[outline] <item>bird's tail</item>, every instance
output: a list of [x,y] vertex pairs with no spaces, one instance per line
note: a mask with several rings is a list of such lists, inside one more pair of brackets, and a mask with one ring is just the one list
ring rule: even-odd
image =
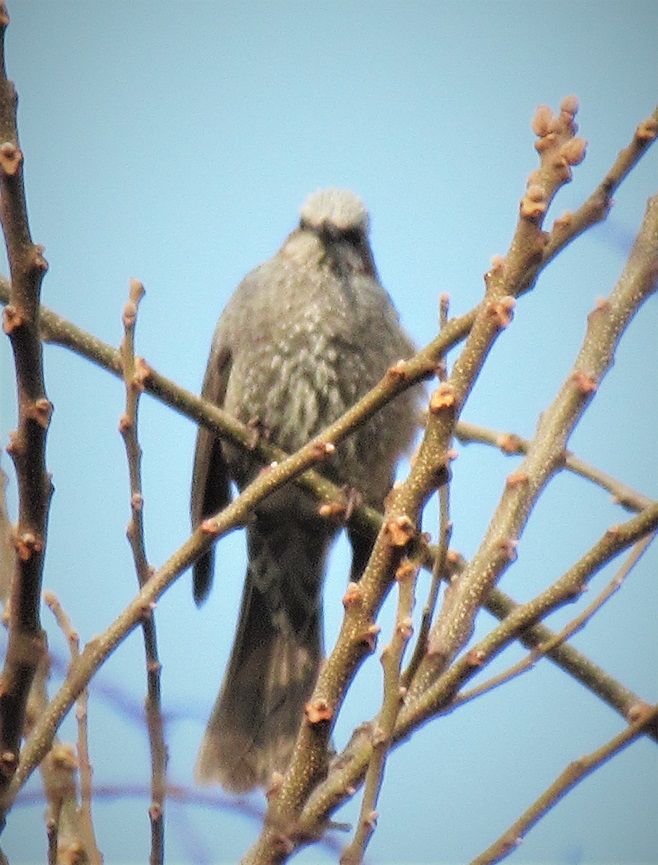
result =
[[202,783],[218,782],[226,789],[237,793],[269,784],[273,771],[284,772],[289,761],[305,705],[314,687],[322,652],[320,592],[327,542],[326,531],[309,533],[308,526],[288,524],[264,533],[251,525],[248,531],[249,565],[243,593],[241,611],[233,649],[222,687],[209,720],[196,765],[196,779]]

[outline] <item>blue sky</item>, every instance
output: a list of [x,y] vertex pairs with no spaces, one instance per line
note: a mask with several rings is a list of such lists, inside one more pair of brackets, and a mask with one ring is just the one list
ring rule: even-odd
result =
[[[322,185],[347,186],[363,197],[372,213],[372,245],[380,274],[414,340],[421,346],[435,335],[439,293],[450,292],[453,315],[466,311],[482,296],[482,274],[509,243],[526,177],[536,164],[529,122],[537,105],[578,94],[580,133],[589,141],[588,156],[554,206],[553,216],[579,205],[656,102],[658,9],[654,2],[333,2],[31,2],[11,2],[6,62],[20,94],[19,118],[32,231],[51,265],[43,287],[44,303],[114,345],[121,340],[121,311],[131,276],[143,280],[147,290],[138,325],[138,350],[157,370],[198,391],[216,318],[242,275],[273,253],[294,225],[304,196]],[[380,822],[368,854],[372,863],[469,862],[572,760],[620,730],[620,718],[544,661],[529,675],[425,728],[392,757],[380,804]],[[124,532],[129,513],[124,451],[116,426],[125,399],[119,382],[54,346],[45,352],[48,392],[56,408],[47,447],[55,484],[44,586],[55,590],[85,641],[100,631],[133,595],[135,582]],[[620,188],[610,220],[573,244],[543,275],[533,294],[520,300],[514,324],[500,339],[463,414],[465,419],[528,436],[571,366],[593,303],[613,288],[657,178],[654,149]],[[158,605],[165,710],[188,715],[169,724],[171,779],[189,783],[195,752],[227,659],[244,569],[243,539],[236,533],[220,543],[216,589],[200,612],[193,606],[189,576],[182,577]],[[658,846],[656,748],[640,741],[586,782],[535,829],[510,861],[521,863],[650,863]],[[570,443],[578,454],[654,497],[658,496],[654,438],[658,419],[658,305],[653,298],[627,332],[613,369]],[[556,577],[612,523],[625,518],[602,491],[561,475],[541,500],[503,587],[523,600]],[[162,563],[188,533],[188,493],[195,428],[146,396],[140,409],[147,543],[152,564]],[[656,551],[650,551],[617,596],[574,642],[646,699],[656,700]],[[454,547],[473,555],[513,462],[474,445],[459,448],[453,487]],[[257,830],[248,816],[170,806],[169,862],[235,862]],[[149,776],[144,733],[95,692],[89,705],[95,782],[120,786]],[[97,805],[99,844],[110,862],[144,861],[148,844],[147,799]],[[13,814],[3,845],[13,864],[44,860],[39,804]],[[102,670],[99,681],[118,685],[138,703],[143,699],[143,668],[139,635],[132,636]],[[364,667],[336,731],[339,744],[355,724],[376,712],[380,670],[376,657]],[[332,559],[325,604],[329,641],[339,627],[347,548],[341,540]],[[2,344],[1,442],[15,423],[10,351]],[[317,850],[301,853],[299,863],[335,862],[335,856]],[[337,819],[353,821],[356,809],[349,805]],[[613,574],[610,569],[592,583],[594,592]],[[62,639],[52,630],[51,645],[64,654]]]

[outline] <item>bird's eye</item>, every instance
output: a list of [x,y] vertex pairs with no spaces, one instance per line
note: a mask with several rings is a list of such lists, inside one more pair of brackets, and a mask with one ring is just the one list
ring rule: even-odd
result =
[[339,232],[339,238],[355,246],[360,246],[362,239],[362,233],[358,229],[354,228],[350,228],[350,229]]

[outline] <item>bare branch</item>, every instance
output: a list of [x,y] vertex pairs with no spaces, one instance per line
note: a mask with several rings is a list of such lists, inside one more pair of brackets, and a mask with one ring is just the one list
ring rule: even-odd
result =
[[[520,206],[520,216],[507,258],[498,262],[486,275],[486,297],[478,308],[464,347],[447,382],[441,383],[430,399],[430,413],[422,443],[407,480],[392,491],[388,498],[384,523],[379,533],[369,562],[358,585],[358,596],[346,608],[343,624],[335,647],[321,669],[310,704],[326,708],[321,724],[309,716],[302,725],[284,781],[269,800],[268,817],[263,832],[244,860],[249,865],[283,862],[303,839],[299,831],[299,815],[312,789],[320,781],[324,768],[323,755],[326,751],[332,724],[340,708],[346,688],[366,654],[374,648],[375,619],[404,553],[415,537],[420,513],[431,493],[445,482],[450,442],[456,421],[496,339],[510,322],[516,295],[534,285],[546,242],[540,227],[548,205],[559,188],[571,178],[569,164],[576,161],[573,153],[575,108],[564,105],[551,139],[540,149],[541,167],[532,177]],[[416,679],[424,672],[421,663]]]
[[[76,711],[78,734],[77,759],[71,752],[71,747],[56,740],[42,765],[45,773],[50,772],[54,777],[45,776],[45,787],[52,801],[54,796],[58,819],[54,823],[53,831],[49,831],[49,841],[56,840],[60,808],[62,816],[67,819],[68,837],[56,845],[59,856],[73,851],[82,861],[91,865],[102,865],[102,856],[97,846],[92,817],[92,768],[90,759],[88,739],[88,695],[85,688],[78,697]],[[44,592],[44,601],[51,611],[69,646],[72,665],[79,657],[79,635],[54,593]],[[75,770],[79,770],[81,800],[78,808],[75,780]],[[41,703],[41,712],[48,706],[45,691]],[[55,810],[51,803],[51,812]],[[61,777],[64,772],[64,783]]]
[[[651,504],[651,499],[598,468],[587,463],[567,450],[564,456],[564,468],[588,480],[609,492],[617,503],[628,510],[639,511]],[[456,425],[456,437],[463,442],[477,442],[497,447],[506,455],[527,454],[531,442],[511,432],[499,432],[474,424],[461,421]]]
[[406,645],[413,632],[412,615],[415,597],[415,589],[418,567],[405,558],[396,572],[396,580],[398,584],[398,603],[394,631],[391,641],[384,649],[381,656],[384,678],[382,707],[374,723],[369,726],[369,733],[372,744],[372,752],[366,773],[363,798],[357,825],[352,842],[343,852],[340,865],[360,865],[377,821],[377,803],[383,780],[386,763],[392,744],[396,721],[401,707],[404,694],[401,677],[401,665]]
[[541,416],[536,436],[522,465],[508,478],[506,487],[486,535],[475,557],[462,574],[451,586],[442,610],[431,632],[428,655],[419,670],[411,690],[415,699],[455,655],[471,635],[474,618],[483,600],[515,557],[516,545],[539,494],[553,474],[560,469],[568,438],[610,366],[616,346],[626,327],[640,306],[655,289],[658,281],[658,197],[650,200],[642,227],[623,273],[611,295],[590,314],[586,336],[572,371],[552,405]]
[[[237,443],[251,441],[253,447],[253,437],[248,429],[213,405],[192,394],[149,367],[150,374],[144,382],[145,389],[170,407]],[[43,306],[41,310],[42,334],[44,339],[67,347],[117,376],[123,376],[119,352],[110,346]],[[636,695],[618,682],[579,651],[568,645],[557,647],[548,654],[549,658],[618,711],[625,715],[626,707],[637,701]],[[308,471],[299,478],[299,483],[327,504],[335,503],[342,495],[342,491],[316,472]],[[350,522],[374,536],[382,526],[382,515],[373,509],[360,504],[351,510]],[[515,601],[497,588],[487,597],[486,608],[494,615],[502,620],[516,606]],[[553,632],[545,626],[538,624],[523,634],[520,640],[529,646],[543,643],[551,639]],[[270,446],[261,438],[255,446],[255,451],[264,461],[270,458],[274,461],[283,457],[282,452]],[[8,283],[0,277],[0,302],[7,302],[9,295]],[[431,567],[435,557],[429,554],[427,564]],[[472,321],[475,312],[468,314],[468,321]]]
[[[127,532],[132,551],[135,568],[140,589],[146,584],[152,572],[147,560],[145,545],[143,515],[143,498],[141,474],[141,449],[138,438],[138,417],[139,397],[142,390],[142,361],[135,357],[135,329],[139,305],[144,293],[143,285],[136,280],[131,280],[129,298],[123,311],[124,337],[121,348],[121,354],[126,393],[125,411],[120,420],[119,428],[124,440],[129,468],[131,517]],[[151,803],[149,809],[151,832],[150,865],[161,865],[164,861],[164,800],[166,788],[166,774],[167,754],[161,708],[160,665],[154,614],[142,618],[142,628],[145,652],[147,687],[146,711],[151,760]]]
[[525,834],[553,807],[573,788],[596,769],[639,737],[647,727],[658,719],[658,706],[651,707],[646,705],[637,707],[636,719],[627,728],[598,749],[572,762],[555,781],[494,844],[472,861],[470,865],[490,865],[503,859],[519,846]]
[[655,540],[656,534],[652,533],[638,541],[625,562],[608,584],[590,604],[577,616],[545,643],[537,645],[527,656],[508,669],[468,691],[462,692],[452,700],[452,707],[464,704],[513,679],[532,668],[540,658],[545,657],[547,653],[564,643],[584,627],[593,616],[618,590],[632,569],[637,563],[649,545]]
[[49,505],[52,488],[45,461],[46,436],[53,408],[46,395],[43,369],[39,319],[41,283],[47,267],[42,248],[33,243],[29,230],[23,182],[23,155],[20,149],[16,124],[16,90],[5,74],[4,39],[9,20],[5,4],[0,2],[0,212],[11,276],[10,298],[3,315],[3,327],[10,339],[15,363],[18,405],[18,429],[13,435],[8,449],[16,469],[19,496],[18,519],[14,540],[17,553],[9,605],[9,636],[0,692],[0,795],[10,782],[16,770],[29,690],[39,663],[45,651],[45,641],[40,622],[39,607]]
[[[626,522],[605,533],[584,557],[547,589],[527,603],[517,605],[503,621],[444,672],[424,696],[424,700],[406,701],[399,714],[394,735],[396,742],[402,741],[416,728],[433,716],[453,710],[453,698],[463,684],[473,677],[511,641],[523,634],[533,623],[564,603],[565,599],[576,597],[587,579],[616,555],[658,527],[658,503]],[[298,820],[297,828],[302,837],[314,837],[325,823],[328,817],[361,782],[372,753],[372,743],[368,735],[357,734],[335,761],[328,776],[312,793]],[[645,703],[636,696],[633,702],[627,704],[626,716],[630,721],[637,706]],[[657,726],[654,719],[645,727],[655,732]]]

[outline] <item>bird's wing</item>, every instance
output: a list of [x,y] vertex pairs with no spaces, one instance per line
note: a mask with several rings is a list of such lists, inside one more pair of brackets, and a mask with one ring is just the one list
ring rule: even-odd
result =
[[[230,500],[230,478],[220,439],[211,430],[199,425],[195,452],[191,493],[191,515],[192,527],[196,528],[204,519],[227,505]],[[223,405],[231,364],[231,352],[226,346],[218,345],[219,341],[216,336],[209,360],[202,389],[202,396],[207,400],[219,406]],[[214,562],[214,548],[210,550],[197,559],[193,567],[193,583],[194,599],[198,605],[206,598],[211,586]]]

